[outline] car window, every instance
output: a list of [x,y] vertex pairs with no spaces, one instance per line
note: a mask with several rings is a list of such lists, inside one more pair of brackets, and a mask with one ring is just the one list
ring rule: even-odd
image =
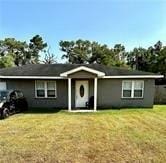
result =
[[7,91],[1,91],[1,95],[0,93],[1,97],[7,97],[8,93]]
[[22,98],[23,97],[23,93],[20,91],[15,92],[17,93],[18,98]]

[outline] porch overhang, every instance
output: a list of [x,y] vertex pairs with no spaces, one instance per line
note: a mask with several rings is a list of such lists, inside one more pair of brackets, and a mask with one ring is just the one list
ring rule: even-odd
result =
[[68,77],[68,75],[81,71],[85,71],[96,75],[97,77],[101,77],[100,78],[105,76],[105,73],[97,70],[94,70],[94,69],[83,66],[82,66],[75,68],[68,71],[64,72],[59,75],[62,77]]
[[[83,71],[94,74],[96,76],[92,77],[94,78],[94,108],[93,110],[89,110],[90,111],[96,111],[97,109],[97,84],[98,78],[103,78],[105,75],[105,73],[97,70],[94,70],[94,69],[83,66],[82,66],[75,68],[68,71],[64,72],[60,74],[60,77],[63,77],[68,79],[68,110],[69,112],[73,111],[71,105],[71,82],[72,78],[71,75],[78,72]],[[89,77],[86,77],[86,79],[89,79]],[[83,110],[86,112],[87,110]],[[79,79],[79,76],[78,77]]]
[[[68,77],[68,111],[71,112],[77,112],[78,111],[79,113],[79,110],[75,111],[72,110],[71,103],[72,96],[71,91],[72,90],[71,86],[72,78]],[[97,111],[97,97],[98,83],[98,79],[96,76],[94,79],[94,95],[93,93],[94,97],[94,106],[93,110],[88,110],[91,112],[92,111],[96,112],[94,111]],[[86,108],[85,110],[81,110],[84,112],[87,112]]]

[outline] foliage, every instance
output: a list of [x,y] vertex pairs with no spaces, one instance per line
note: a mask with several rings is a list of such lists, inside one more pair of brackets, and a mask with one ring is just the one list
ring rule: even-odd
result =
[[28,53],[32,63],[34,63],[34,64],[39,62],[39,52],[40,52],[45,48],[47,47],[47,43],[44,43],[42,37],[38,35],[34,36],[30,41],[29,45],[29,49]]
[[75,41],[60,41],[59,46],[60,44],[60,50],[66,53],[64,54],[63,54],[62,58],[67,58],[69,63],[74,63],[78,64],[87,63],[88,59],[88,55],[90,55],[90,42],[86,40],[85,41],[80,39],[74,42]]
[[[0,62],[2,63],[4,59],[5,60],[9,63],[9,59],[10,60],[10,64],[5,64],[1,64],[1,67],[7,67],[11,65],[22,66],[20,65],[30,64],[34,64],[39,62],[39,53],[48,45],[45,43],[43,43],[42,36],[41,38],[38,34],[31,39],[29,44],[26,42],[19,41],[14,38],[5,38],[4,40],[0,40],[0,57],[1,55]],[[13,60],[13,64],[12,62]],[[14,59],[11,59],[12,58]]]
[[91,42],[87,40],[83,40],[79,39],[80,40],[72,41],[60,41],[59,46],[60,44],[60,50],[64,52],[62,59],[65,58],[67,59],[69,63],[74,63],[78,64],[87,63],[95,63],[113,66],[121,66],[125,64],[124,60],[125,48],[123,45],[119,44],[115,45],[115,46],[113,49],[109,48],[106,44],[102,45],[97,42]]
[[134,48],[133,51],[126,53],[127,59],[127,64],[131,66],[132,68],[133,69],[147,71],[156,73],[160,73],[164,75],[166,75],[166,47],[161,45],[163,44],[159,41],[155,44],[155,45],[148,48],[147,49],[139,47],[140,48]]
[[[112,49],[105,44],[101,44],[95,41],[92,41],[79,39],[75,41],[59,41],[60,50],[63,52],[62,59],[67,59],[67,62],[73,64],[85,64],[89,63],[91,64],[95,63],[102,64],[109,66],[127,67],[133,69],[152,72],[156,73],[160,73],[166,76],[166,46],[163,46],[161,41],[159,41],[153,46],[146,48],[139,47],[135,47],[132,51],[128,52],[125,50],[125,46],[121,44],[116,44]],[[45,56],[44,60],[42,62],[49,64],[55,63],[56,61],[54,54],[50,53],[49,49],[45,50],[48,44],[44,42],[41,36],[37,35],[30,39],[29,43],[22,41],[17,40],[14,38],[5,38],[4,40],[0,40],[0,68],[7,67],[15,66],[19,66],[27,64],[34,64],[39,63],[39,59],[41,52],[44,52]]]
[[149,59],[147,54],[148,54],[146,49],[140,47],[138,48],[134,48],[133,51],[129,52],[126,53],[127,58],[127,62],[131,67],[132,69],[141,70],[145,70],[147,67]]
[[9,67],[13,67],[14,65],[14,57],[13,59],[12,55],[9,55],[5,56],[1,56],[0,59],[0,68]]

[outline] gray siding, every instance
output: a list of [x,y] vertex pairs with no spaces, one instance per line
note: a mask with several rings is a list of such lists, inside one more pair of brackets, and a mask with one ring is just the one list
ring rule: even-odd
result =
[[122,80],[124,79],[99,79],[98,84],[98,107],[104,108],[111,107],[116,107],[120,108],[121,107],[153,107],[154,95],[155,88],[154,79],[144,79],[144,97],[141,99],[135,98],[137,99],[125,99],[121,98],[122,92]]
[[7,80],[7,89],[15,89],[23,91],[24,94],[28,101],[29,106],[32,107],[58,107],[63,108],[67,107],[67,80],[56,80],[57,90],[57,98],[45,98],[39,99],[41,98],[35,98],[35,80],[23,80],[19,79],[21,80]]
[[[154,79],[144,79],[144,98],[140,99],[123,99],[121,98],[122,90],[122,79],[98,79],[98,95],[97,104],[99,108],[124,107],[152,107],[153,105],[154,93],[155,87],[154,83]],[[23,91],[24,94],[28,101],[30,107],[52,107],[67,108],[68,104],[68,85],[67,80],[56,80],[57,84],[57,98],[51,99],[48,98],[44,99],[35,98],[35,80],[27,80],[19,79],[21,80],[16,80],[12,79],[14,80],[6,80],[7,82],[7,88],[10,89],[17,89]],[[75,105],[75,80],[77,79],[72,79],[72,107],[76,106]],[[93,96],[94,86],[94,79],[86,79],[89,80],[89,96]]]

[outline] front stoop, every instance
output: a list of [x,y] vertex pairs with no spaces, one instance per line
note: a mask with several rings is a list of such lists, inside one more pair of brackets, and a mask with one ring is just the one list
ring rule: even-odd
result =
[[97,112],[94,110],[72,110],[68,112],[77,112],[75,113],[80,112]]

